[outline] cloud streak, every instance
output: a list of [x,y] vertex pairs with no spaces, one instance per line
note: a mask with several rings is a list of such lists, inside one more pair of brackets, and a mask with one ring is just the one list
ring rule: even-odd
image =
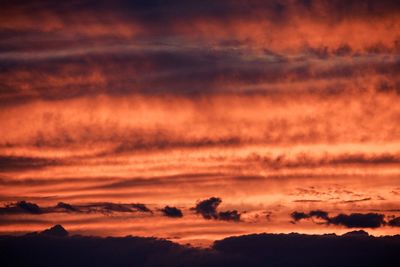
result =
[[387,225],[394,227],[398,227],[398,217],[391,219],[387,221],[384,214],[372,213],[358,213],[344,214],[342,213],[335,216],[329,216],[328,212],[320,210],[313,210],[308,213],[300,212],[294,211],[296,212],[291,213],[291,218],[296,222],[306,219],[314,218],[322,220],[322,222],[331,225],[336,225],[343,226],[349,228],[378,228]]

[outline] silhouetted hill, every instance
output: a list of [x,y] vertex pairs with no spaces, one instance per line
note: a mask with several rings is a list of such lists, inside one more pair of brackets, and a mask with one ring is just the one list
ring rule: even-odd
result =
[[[375,237],[364,235],[345,235],[341,236],[331,235],[275,234],[257,234],[225,238],[215,242],[211,249],[202,249],[183,246],[163,239],[134,237],[110,237],[106,238],[78,236],[36,234],[16,237],[12,236],[0,236],[0,266],[7,267],[31,266],[44,267],[52,266],[65,267],[73,267],[88,266],[92,267],[119,266],[136,266],[145,267],[162,266],[166,267],[179,266],[247,266],[354,266],[398,266],[398,251],[400,251],[400,236]],[[54,232],[59,233],[61,225],[49,229],[59,229]]]
[[41,232],[40,234],[44,235],[53,236],[64,237],[68,236],[69,233],[64,229],[65,228],[58,224],[54,226]]

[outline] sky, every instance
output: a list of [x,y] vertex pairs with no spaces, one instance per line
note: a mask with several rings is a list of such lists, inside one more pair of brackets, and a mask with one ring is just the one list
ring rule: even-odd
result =
[[20,234],[43,229],[61,223],[70,233],[101,236],[151,236],[202,246],[221,238],[252,233],[342,233],[361,228],[376,236],[400,234],[400,81],[400,6],[398,1],[282,0],[260,1],[195,0],[137,1],[18,1],[1,1],[0,26],[0,234]]

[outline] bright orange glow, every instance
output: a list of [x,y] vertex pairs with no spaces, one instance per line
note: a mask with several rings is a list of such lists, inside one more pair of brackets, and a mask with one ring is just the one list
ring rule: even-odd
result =
[[[245,3],[217,5],[198,13],[195,8],[185,8],[179,18],[169,9],[160,11],[156,19],[149,19],[140,6],[133,9],[102,5],[93,10],[66,5],[64,12],[58,12],[50,5],[12,5],[0,11],[0,160],[0,233],[20,234],[62,223],[71,233],[101,235],[131,235],[163,237],[180,242],[204,245],[222,237],[259,232],[346,233],[350,227],[312,218],[293,222],[292,212],[326,211],[330,215],[360,213],[377,213],[385,215],[385,223],[380,227],[365,229],[372,235],[399,234],[399,228],[386,223],[400,214],[400,74],[400,18],[398,9],[379,5],[346,11],[325,1],[315,2],[311,8],[289,0],[282,7],[256,1],[249,16],[242,15],[242,9],[247,10]],[[206,219],[193,209],[197,202],[212,197],[223,199],[217,211],[238,211],[241,220]],[[183,212],[183,217],[168,217],[161,209],[167,205],[177,207]],[[123,210],[133,203],[142,203],[153,212]],[[42,212],[17,207],[19,200],[37,204]],[[55,206],[61,201],[85,211],[63,210]]]

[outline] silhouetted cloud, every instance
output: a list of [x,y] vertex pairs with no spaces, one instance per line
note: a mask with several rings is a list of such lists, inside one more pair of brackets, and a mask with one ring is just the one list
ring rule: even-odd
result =
[[21,201],[16,203],[16,207],[21,209],[29,213],[35,214],[39,214],[43,212],[42,211],[38,205],[34,203],[23,201]]
[[217,207],[221,204],[222,200],[220,198],[216,197],[211,197],[211,198],[204,200],[198,202],[194,208],[195,212],[203,216],[203,218],[208,219],[215,219],[218,217],[217,212]]
[[68,211],[75,212],[79,212],[79,209],[75,207],[74,206],[67,203],[61,202],[59,202],[56,206],[56,208],[59,208],[64,209]]
[[368,197],[368,198],[359,199],[349,200],[342,201],[342,203],[349,203],[362,202],[371,200],[373,198]]
[[340,225],[350,228],[376,228],[380,227],[385,224],[384,216],[383,214],[371,213],[364,214],[358,213],[353,213],[348,215],[344,214],[340,214],[334,217],[330,218],[328,222],[331,224]]
[[181,210],[175,207],[165,206],[162,210],[161,208],[162,213],[166,216],[169,217],[173,217],[178,218],[183,217],[183,214]]
[[103,202],[84,204],[74,205],[63,202],[59,202],[56,206],[39,207],[37,204],[25,201],[20,201],[18,202],[6,205],[4,207],[0,207],[0,214],[28,213],[35,214],[58,213],[66,212],[70,213],[74,212],[79,213],[104,213],[104,214],[116,212],[146,212],[153,213],[145,204],[139,203],[121,203]]
[[151,212],[149,213],[153,212],[144,204],[140,203],[135,203],[130,205],[132,206],[132,207],[137,210],[143,212]]
[[42,214],[43,210],[36,204],[31,202],[24,201],[20,201],[18,202],[6,205],[5,206],[0,208],[0,214],[12,214],[16,213],[16,214],[20,213],[37,214]]
[[213,219],[229,221],[240,221],[241,214],[236,210],[228,211],[222,211],[218,212],[217,209],[219,205],[220,205],[222,201],[220,198],[216,197],[212,197],[210,198],[205,200],[199,201],[193,209],[196,213],[201,215],[206,219]]
[[126,205],[111,203],[105,203],[103,206],[103,210],[113,212],[113,211],[120,212],[132,212],[132,209],[126,206]]
[[400,227],[400,217],[396,217],[388,221],[388,225],[394,227]]
[[49,229],[39,233],[22,236],[0,236],[0,246],[3,250],[0,254],[0,263],[4,266],[32,266],[49,267],[55,265],[62,267],[77,267],[90,266],[95,267],[118,266],[142,266],[153,267],[160,266],[171,267],[182,266],[203,267],[232,266],[243,267],[270,266],[280,267],[289,266],[325,266],[329,267],[338,266],[350,267],[359,266],[393,266],[397,263],[400,244],[399,236],[374,237],[363,231],[352,232],[339,236],[334,234],[320,235],[288,234],[257,234],[229,237],[215,242],[211,248],[204,249],[181,245],[163,239],[136,237],[106,237],[67,236],[68,232],[59,224]]
[[231,210],[233,211],[223,211],[218,213],[218,219],[228,221],[240,221],[241,214],[236,210]]
[[303,212],[299,212],[296,211],[292,212],[290,216],[291,216],[294,221],[298,221],[304,219],[306,219],[310,217],[310,215]]
[[315,217],[321,219],[327,220],[329,219],[328,214],[326,211],[318,210],[312,210],[314,211],[310,211],[309,214],[310,217]]
[[331,217],[329,216],[328,212],[320,210],[313,210],[308,213],[300,212],[295,211],[291,213],[291,216],[294,221],[295,222],[299,221],[303,219],[316,218],[323,220],[327,224],[339,225],[344,226],[348,228],[377,228],[385,225],[386,223],[384,214],[372,213],[364,213],[366,214],[361,213],[341,214]]
[[[354,232],[342,236],[338,236],[334,234],[320,235],[286,234],[254,234],[235,237],[229,237],[215,242],[213,248],[224,255],[235,255],[237,263],[231,265],[236,266],[343,266],[392,266],[396,259],[396,251],[400,245],[399,236],[387,237],[378,237],[368,236],[365,231],[361,234],[354,234]],[[371,251],[371,253],[366,253],[366,251]]]

